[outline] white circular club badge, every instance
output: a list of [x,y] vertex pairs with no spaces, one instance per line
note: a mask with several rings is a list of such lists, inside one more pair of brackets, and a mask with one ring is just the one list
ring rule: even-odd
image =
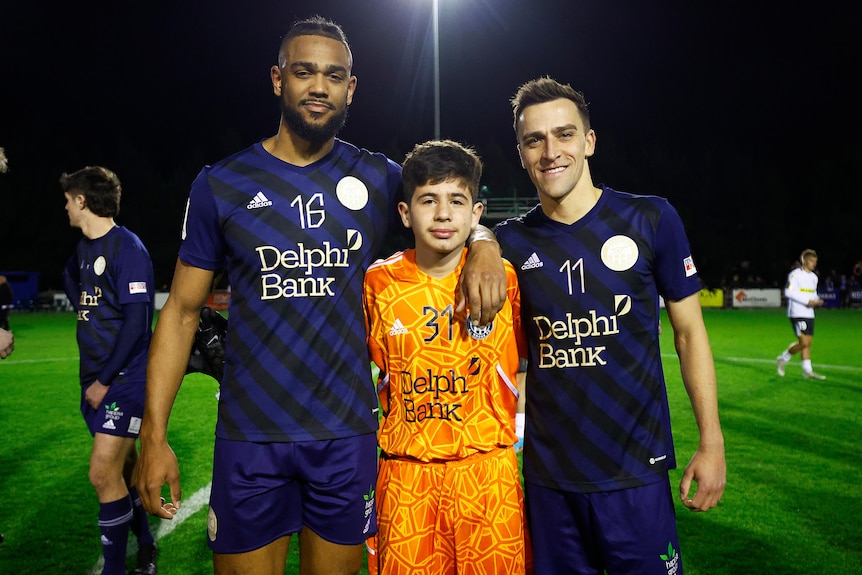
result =
[[106,260],[104,256],[99,256],[95,261],[93,265],[93,269],[97,276],[101,276],[104,272],[106,268]]
[[635,242],[631,238],[621,235],[617,235],[606,240],[601,249],[601,257],[602,261],[609,269],[619,272],[626,271],[634,266],[638,258],[638,248]]
[[352,176],[346,176],[340,180],[336,186],[336,193],[339,200],[345,207],[353,211],[357,211],[365,207],[368,201],[368,190],[365,184],[357,178]]
[[208,537],[211,541],[215,541],[217,537],[218,525],[217,517],[215,512],[211,506],[210,506],[208,510],[207,525],[207,531]]

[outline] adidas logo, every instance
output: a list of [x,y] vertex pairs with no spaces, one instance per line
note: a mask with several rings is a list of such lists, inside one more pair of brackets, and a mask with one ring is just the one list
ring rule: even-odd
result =
[[270,206],[273,204],[263,193],[259,191],[246,206],[250,210]]
[[117,428],[116,427],[112,419],[108,419],[103,425],[102,427],[106,429],[109,429],[113,430]]
[[543,263],[538,257],[535,251],[521,267],[522,270],[526,270],[538,268],[543,267]]
[[407,334],[408,330],[404,327],[400,319],[396,318],[395,322],[393,323],[392,327],[389,332],[390,337],[391,336]]

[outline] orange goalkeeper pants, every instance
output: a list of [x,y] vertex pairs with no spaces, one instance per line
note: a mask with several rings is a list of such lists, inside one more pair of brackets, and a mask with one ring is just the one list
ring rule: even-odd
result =
[[532,564],[526,530],[523,494],[515,451],[511,448],[501,448],[485,454],[478,454],[456,461],[441,463],[422,463],[410,460],[381,459],[377,484],[378,534],[368,541],[368,566],[370,575],[483,575],[492,574],[523,575],[531,572],[527,565]]

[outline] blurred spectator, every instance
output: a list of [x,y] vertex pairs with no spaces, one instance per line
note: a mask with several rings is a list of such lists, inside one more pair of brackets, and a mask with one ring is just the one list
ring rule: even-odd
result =
[[840,303],[841,307],[849,307],[849,299],[850,293],[848,279],[846,274],[841,274],[839,280],[838,287],[839,291]]
[[738,273],[733,273],[732,277],[727,283],[727,289],[731,290],[733,289],[737,289],[742,287],[742,283],[740,277]]

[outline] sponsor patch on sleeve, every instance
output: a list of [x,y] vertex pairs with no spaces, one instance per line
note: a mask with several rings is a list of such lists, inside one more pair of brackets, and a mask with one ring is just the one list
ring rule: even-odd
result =
[[147,289],[146,282],[129,282],[129,293],[132,294],[146,293]]
[[686,277],[690,277],[696,274],[697,272],[696,268],[694,264],[692,256],[687,256],[683,261]]

